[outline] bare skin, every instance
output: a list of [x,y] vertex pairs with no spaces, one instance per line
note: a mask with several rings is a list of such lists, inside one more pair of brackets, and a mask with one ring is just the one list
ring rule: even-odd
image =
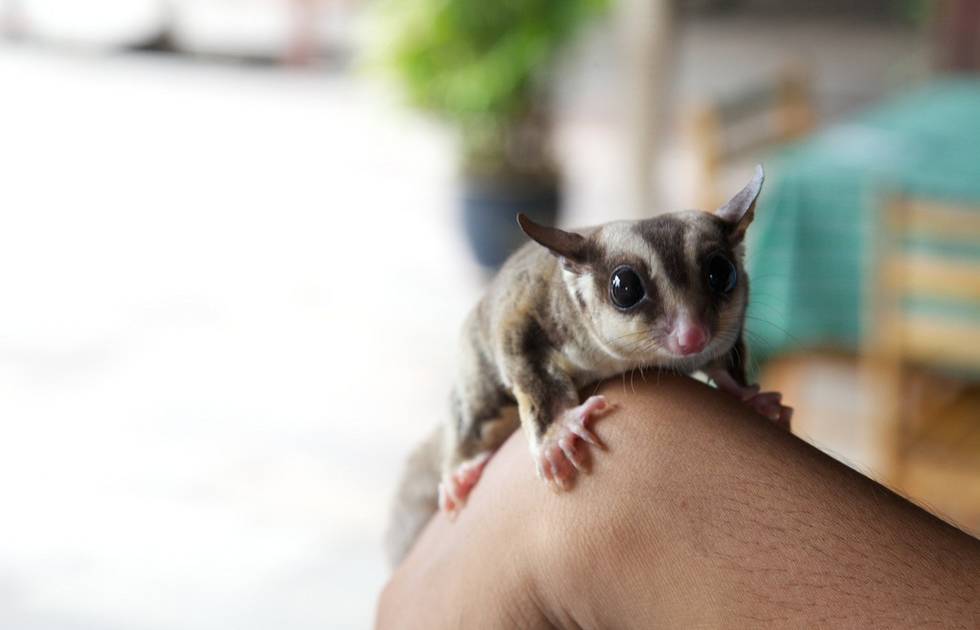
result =
[[600,389],[617,408],[594,427],[609,449],[595,452],[592,475],[581,478],[573,492],[555,495],[536,479],[522,436],[512,437],[490,461],[482,479],[455,523],[437,514],[380,596],[377,628],[695,628],[699,627],[980,628],[980,541],[948,525],[772,425],[729,397],[690,379],[665,375],[630,388],[615,380]]

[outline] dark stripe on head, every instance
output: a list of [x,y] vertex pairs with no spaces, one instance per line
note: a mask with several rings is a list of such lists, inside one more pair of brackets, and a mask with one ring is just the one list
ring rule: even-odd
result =
[[684,220],[674,216],[666,215],[642,221],[637,224],[637,230],[644,240],[648,242],[655,251],[660,259],[664,273],[670,283],[680,289],[686,288],[689,282],[688,267],[685,257],[685,236],[688,226]]

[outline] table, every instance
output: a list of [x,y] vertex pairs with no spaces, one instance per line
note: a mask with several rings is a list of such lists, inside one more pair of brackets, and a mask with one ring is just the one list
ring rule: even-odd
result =
[[[752,285],[747,325],[749,345],[757,362],[795,350],[826,348],[856,351],[862,340],[876,216],[880,203],[890,195],[906,195],[980,206],[980,78],[948,78],[936,80],[882,103],[851,121],[826,128],[778,154],[766,164],[768,177],[749,236],[746,263]],[[968,255],[980,257],[980,243]]]

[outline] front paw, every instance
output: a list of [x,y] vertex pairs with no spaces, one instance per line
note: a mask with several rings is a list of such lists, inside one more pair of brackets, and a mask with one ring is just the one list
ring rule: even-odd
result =
[[532,454],[535,460],[538,476],[558,490],[566,490],[571,487],[578,472],[588,473],[588,462],[587,444],[603,449],[601,441],[587,426],[589,421],[609,411],[612,407],[603,396],[592,396],[580,405],[566,410],[557,416],[542,439],[532,447]]
[[793,408],[781,404],[782,395],[778,392],[763,392],[752,395],[752,396],[743,401],[759,414],[767,418],[782,428],[789,430],[791,418],[793,413]]
[[740,385],[727,371],[715,369],[705,371],[709,377],[714,380],[720,390],[724,391],[736,397],[758,413],[769,419],[779,426],[788,430],[793,412],[792,408],[781,404],[782,395],[777,392],[760,392],[759,384],[747,385]]

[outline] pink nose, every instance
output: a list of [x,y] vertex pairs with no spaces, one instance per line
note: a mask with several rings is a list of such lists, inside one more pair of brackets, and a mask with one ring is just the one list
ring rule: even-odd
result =
[[672,341],[675,346],[674,351],[683,355],[688,355],[697,353],[704,349],[708,341],[708,333],[704,326],[693,322],[681,319],[677,324],[673,332]]

